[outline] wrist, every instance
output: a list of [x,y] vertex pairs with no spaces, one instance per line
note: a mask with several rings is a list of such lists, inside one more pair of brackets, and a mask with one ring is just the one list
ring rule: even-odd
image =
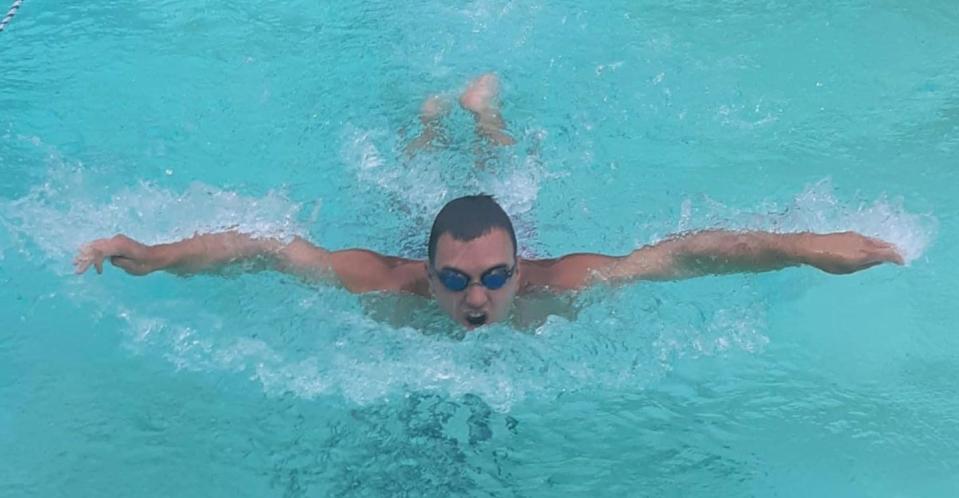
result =
[[151,246],[143,245],[141,249],[142,255],[141,260],[146,273],[150,273],[167,268],[172,264],[170,254],[163,245],[159,245]]
[[789,235],[787,253],[790,259],[797,264],[808,265],[815,265],[815,258],[818,252],[816,249],[819,241],[820,235],[814,233],[804,232]]

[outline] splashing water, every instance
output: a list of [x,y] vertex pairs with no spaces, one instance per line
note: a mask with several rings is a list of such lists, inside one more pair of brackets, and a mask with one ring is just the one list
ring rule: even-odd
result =
[[912,262],[921,256],[935,237],[939,223],[932,215],[911,213],[906,210],[901,198],[893,199],[883,196],[871,202],[844,203],[836,197],[834,187],[828,178],[806,187],[788,204],[764,203],[759,211],[752,209],[740,209],[729,207],[713,199],[706,197],[698,209],[690,198],[682,202],[680,219],[676,227],[677,232],[709,228],[722,228],[746,230],[762,230],[780,233],[801,232],[827,233],[845,231],[854,231],[892,243],[899,249],[906,262]]
[[[595,289],[577,298],[578,317],[573,321],[554,317],[528,335],[497,324],[460,341],[443,339],[406,326],[397,328],[368,317],[360,299],[339,289],[292,286],[282,277],[255,275],[226,280],[203,277],[184,280],[166,276],[146,280],[85,277],[63,283],[70,298],[124,323],[129,347],[163,356],[181,370],[241,372],[273,394],[294,392],[298,397],[339,396],[361,405],[401,396],[409,390],[440,393],[457,399],[472,392],[498,410],[507,411],[515,402],[600,386],[607,388],[641,387],[667,373],[674,358],[761,351],[769,341],[764,333],[767,302],[743,277],[732,293],[712,288],[691,293],[637,286],[621,290]],[[275,191],[256,198],[196,183],[178,193],[144,181],[102,198],[94,174],[81,166],[53,166],[46,180],[18,199],[0,201],[3,252],[15,245],[23,252],[41,256],[45,265],[62,275],[70,256],[85,241],[119,231],[153,244],[229,227],[269,237],[308,236],[302,223],[302,205]],[[836,198],[828,181],[822,181],[799,193],[787,207],[764,203],[760,211],[729,208],[708,199],[700,209],[685,200],[678,230],[716,226],[781,231],[854,229],[895,242],[911,261],[920,256],[934,236],[935,218],[908,213],[901,204],[879,199],[870,204],[845,205]],[[435,195],[413,196],[395,181],[402,177],[382,159],[364,134],[351,146],[363,152],[357,175],[360,181],[372,181],[404,202],[418,200],[412,209],[425,213],[446,196],[442,182],[435,182]],[[504,185],[519,186],[503,197],[514,212],[529,212],[544,174],[538,163],[528,161],[504,180],[489,179],[492,192]],[[158,286],[192,294],[194,299],[157,298],[150,289]],[[423,169],[413,175],[414,184],[438,172]]]
[[293,236],[305,233],[304,226],[297,217],[302,205],[291,201],[280,192],[272,191],[263,197],[253,198],[199,183],[193,183],[182,192],[176,193],[146,181],[124,188],[104,199],[97,198],[103,191],[97,187],[97,178],[81,167],[52,169],[46,181],[32,188],[25,197],[4,203],[2,208],[3,222],[10,236],[18,240],[25,239],[38,246],[45,257],[65,264],[81,245],[94,239],[123,233],[148,244],[164,243],[189,237],[196,233],[207,233],[226,230],[236,230],[258,236],[290,240]]

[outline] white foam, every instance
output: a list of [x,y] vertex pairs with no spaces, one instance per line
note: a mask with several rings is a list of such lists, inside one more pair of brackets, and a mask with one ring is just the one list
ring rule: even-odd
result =
[[[488,327],[459,341],[423,335],[420,331],[405,328],[395,329],[370,319],[357,309],[328,311],[326,303],[317,302],[324,319],[316,325],[325,331],[315,336],[310,348],[279,348],[274,342],[285,334],[305,334],[304,330],[262,330],[226,315],[220,320],[194,319],[193,305],[182,301],[177,307],[179,316],[155,315],[147,308],[146,312],[111,301],[111,292],[94,289],[74,296],[89,308],[100,309],[123,320],[128,348],[141,354],[162,356],[179,370],[230,372],[250,377],[270,396],[292,394],[305,400],[334,395],[357,405],[366,405],[416,392],[432,392],[457,399],[476,394],[495,410],[508,411],[515,403],[588,388],[641,388],[667,370],[666,362],[655,355],[651,347],[656,335],[631,332],[623,323],[593,323],[588,316],[580,324],[555,317],[539,328],[535,335],[521,333],[504,326]],[[689,338],[672,342],[670,353],[696,339],[694,332]],[[253,330],[273,340],[247,337]],[[236,327],[244,331],[240,338],[228,332]]]
[[492,194],[507,213],[514,217],[520,216],[532,210],[544,180],[555,177],[547,172],[536,156],[527,156],[520,167],[514,168],[499,176],[491,176],[485,179],[485,190]]
[[[102,279],[69,279],[64,295],[96,313],[121,319],[129,348],[165,358],[178,369],[231,372],[247,376],[270,395],[292,394],[305,399],[336,395],[360,406],[417,391],[440,393],[455,398],[476,394],[496,410],[506,411],[522,400],[593,388],[642,388],[668,371],[675,357],[696,357],[760,351],[766,346],[764,299],[740,286],[736,292],[712,288],[692,299],[686,294],[659,299],[669,291],[630,288],[618,292],[601,289],[582,295],[580,316],[572,321],[555,317],[529,335],[498,324],[458,341],[427,335],[409,328],[395,328],[371,319],[343,290],[290,288],[269,277],[252,275],[256,285],[230,281],[157,281],[193,290],[195,300],[138,300],[135,292],[120,292],[115,285],[144,286],[144,280],[121,280],[109,289]],[[77,246],[90,239],[121,231],[151,243],[229,227],[264,235],[286,237],[299,232],[299,205],[276,191],[256,198],[195,183],[181,193],[142,182],[100,199],[95,176],[81,166],[54,168],[47,180],[20,199],[0,202],[0,221],[10,237],[65,266]],[[899,201],[885,199],[851,205],[838,201],[829,182],[821,182],[804,190],[785,206],[768,203],[750,210],[731,208],[708,199],[699,206],[685,201],[678,223],[681,230],[718,226],[786,231],[830,231],[852,229],[897,243],[911,260],[921,255],[934,236],[936,222],[931,216],[910,214]],[[350,143],[359,177],[411,202],[422,198],[408,187],[439,171],[416,170],[404,177],[402,167],[383,158],[370,134],[360,133]],[[480,178],[516,214],[530,211],[546,173],[535,158],[528,158],[518,168]],[[228,305],[213,310],[201,293],[215,290],[215,295],[248,296],[260,312],[249,316]],[[432,210],[436,199],[422,202],[417,209]]]
[[[522,216],[533,208],[543,182],[555,176],[549,173],[535,154],[520,157],[512,156],[510,149],[496,149],[497,157],[490,162],[498,163],[487,171],[474,166],[475,158],[463,157],[447,151],[422,152],[413,158],[403,158],[396,152],[397,148],[394,138],[389,132],[377,130],[363,130],[351,126],[346,129],[342,151],[344,161],[355,169],[357,178],[361,183],[375,186],[424,219],[431,219],[452,197],[483,192],[492,194],[508,214],[515,217]],[[527,138],[535,143],[542,140],[546,133],[540,130],[532,130]]]
[[148,244],[167,242],[189,237],[196,233],[206,233],[232,229],[258,236],[285,239],[305,233],[305,229],[297,220],[301,207],[278,191],[271,191],[261,197],[247,196],[196,182],[179,192],[145,182],[122,188],[107,198],[97,199],[101,194],[97,176],[81,166],[51,168],[46,181],[32,188],[23,198],[10,201],[0,201],[0,221],[14,237],[31,241],[47,258],[68,264],[71,257],[85,242],[122,233]]
[[374,185],[401,203],[419,216],[426,217],[440,209],[448,196],[449,190],[435,164],[425,161],[409,162],[405,164],[380,151],[383,146],[389,151],[393,146],[390,135],[385,132],[372,130],[361,130],[355,127],[347,127],[342,152],[344,161],[355,169],[357,178],[362,183]]
[[894,243],[908,264],[921,256],[934,239],[938,228],[938,221],[930,214],[911,213],[906,209],[902,198],[891,198],[885,195],[871,201],[845,202],[837,197],[830,178],[805,187],[790,203],[783,205],[773,202],[766,202],[755,208],[746,209],[731,207],[707,197],[702,200],[698,208],[690,198],[681,203],[677,231],[687,231],[708,228],[718,228],[762,230],[784,233],[805,231],[823,233],[853,231]]

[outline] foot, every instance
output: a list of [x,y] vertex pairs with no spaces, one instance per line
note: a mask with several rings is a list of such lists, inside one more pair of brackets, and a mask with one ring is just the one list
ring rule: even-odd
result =
[[495,74],[487,73],[477,77],[470,82],[465,90],[461,95],[459,101],[462,107],[473,113],[476,120],[478,133],[493,142],[500,145],[512,145],[516,141],[505,132],[506,125],[498,109],[499,81]]
[[424,125],[428,125],[437,121],[448,113],[450,109],[450,104],[446,99],[439,95],[432,95],[425,100],[421,106],[420,113],[420,120]]
[[479,116],[497,111],[497,101],[499,90],[499,82],[495,74],[490,73],[486,73],[470,81],[466,89],[462,94],[459,99],[461,106]]
[[421,106],[419,118],[423,126],[421,134],[410,142],[404,149],[407,156],[411,156],[423,149],[433,146],[435,141],[444,139],[440,124],[441,118],[445,116],[450,110],[450,104],[448,100],[439,95],[432,95],[425,100]]

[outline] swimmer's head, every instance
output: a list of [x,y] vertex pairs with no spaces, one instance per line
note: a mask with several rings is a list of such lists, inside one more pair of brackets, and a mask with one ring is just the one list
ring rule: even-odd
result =
[[503,209],[489,195],[474,195],[452,200],[443,207],[435,219],[429,238],[427,267],[431,289],[441,308],[455,320],[470,329],[506,318],[519,285],[519,272],[516,237],[511,221]]

